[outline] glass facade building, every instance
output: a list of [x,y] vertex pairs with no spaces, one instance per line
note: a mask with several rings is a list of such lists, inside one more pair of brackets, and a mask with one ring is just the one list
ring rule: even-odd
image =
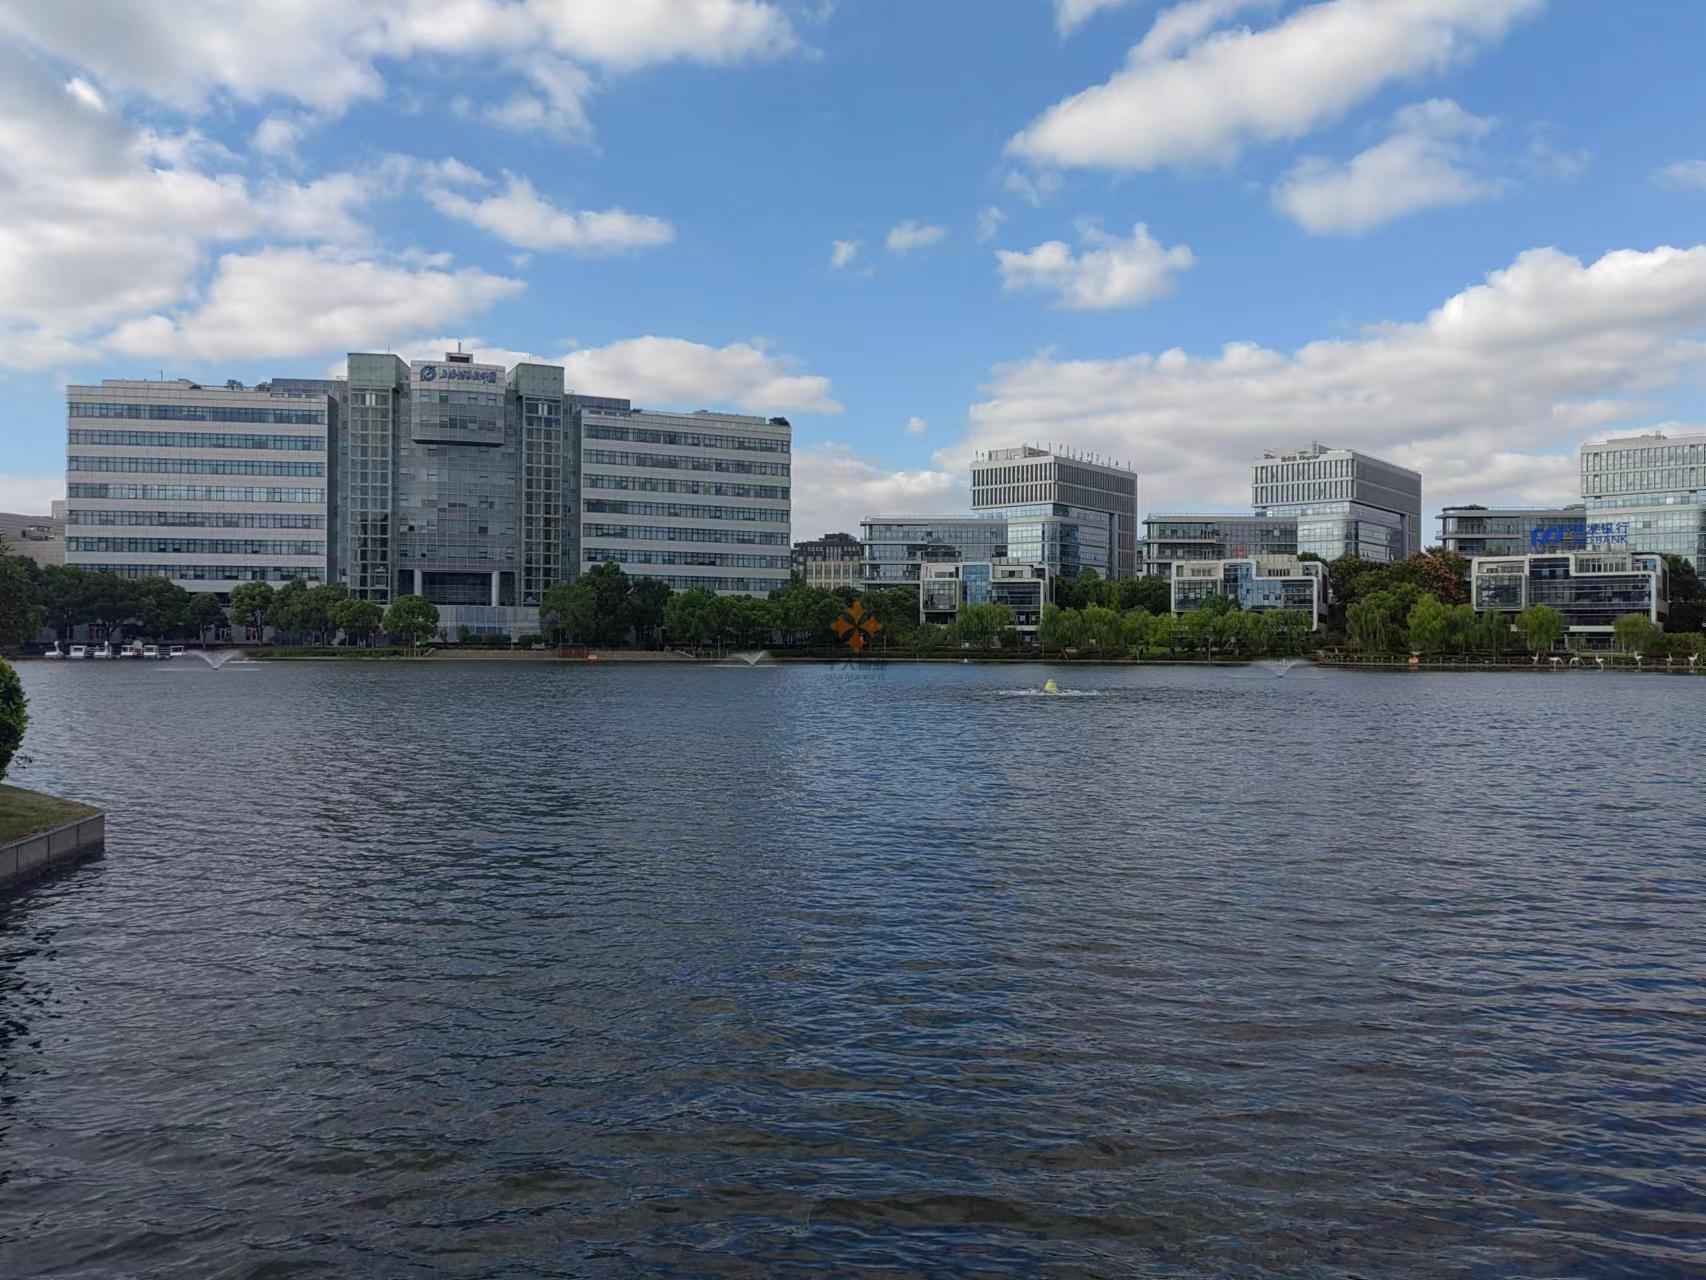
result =
[[1671,436],[1653,434],[1588,443],[1580,451],[1581,490],[1586,510],[1588,548],[1653,552],[1687,558],[1697,570],[1706,567],[1706,433]]
[[1047,564],[1052,574],[1069,579],[1089,568],[1102,577],[1129,578],[1138,572],[1136,501],[1136,476],[1131,470],[1071,454],[1028,445],[992,451],[973,460],[971,467],[972,511],[992,519],[1006,520],[1009,557]]
[[1297,521],[1295,517],[1234,514],[1152,514],[1145,519],[1143,573],[1169,579],[1175,562],[1199,560],[1223,561],[1265,556],[1295,556],[1297,552]]
[[1034,635],[1040,626],[1042,611],[1050,599],[1052,571],[1046,564],[1010,560],[924,563],[921,567],[919,621],[943,626],[956,622],[962,609],[969,605],[995,603],[1005,605],[1012,610],[1015,630]]
[[1532,605],[1546,604],[1562,614],[1570,634],[1583,637],[1591,647],[1609,647],[1615,619],[1628,614],[1643,614],[1656,624],[1663,623],[1669,603],[1666,565],[1659,554],[1609,550],[1478,559],[1471,563],[1471,600],[1476,611],[1515,615]]
[[323,389],[306,386],[296,391],[279,384],[206,386],[189,381],[111,380],[67,387],[67,492],[64,563],[132,578],[164,575],[188,590],[226,593],[243,581],[328,581],[330,560],[328,496],[336,466],[328,446],[338,427],[338,402]]
[[1441,545],[1445,550],[1472,559],[1481,556],[1511,556],[1550,551],[1587,550],[1587,523],[1584,505],[1551,508],[1492,508],[1476,505],[1444,508],[1441,515]]
[[1312,561],[1305,562],[1289,556],[1257,556],[1214,561],[1188,560],[1175,563],[1170,574],[1172,613],[1189,613],[1217,595],[1233,600],[1243,612],[1293,611],[1310,617],[1313,630],[1321,630],[1325,623],[1330,594],[1325,564]]
[[923,564],[965,561],[984,562],[1008,558],[1006,520],[966,516],[895,516],[868,516],[862,523],[864,554],[862,585],[871,588],[919,584]]
[[1397,562],[1421,551],[1421,478],[1419,473],[1354,451],[1314,444],[1305,449],[1267,452],[1253,464],[1253,506],[1258,514],[1297,518],[1297,551],[1313,553],[1329,561],[1348,554],[1380,562]]

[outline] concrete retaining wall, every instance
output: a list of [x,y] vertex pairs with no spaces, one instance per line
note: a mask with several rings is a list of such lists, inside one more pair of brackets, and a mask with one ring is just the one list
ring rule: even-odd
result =
[[104,847],[104,814],[95,815],[0,846],[0,891],[57,867],[100,852]]

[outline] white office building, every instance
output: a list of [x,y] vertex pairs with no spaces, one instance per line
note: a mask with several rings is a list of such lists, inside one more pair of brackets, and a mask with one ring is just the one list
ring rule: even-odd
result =
[[163,576],[188,590],[227,593],[241,581],[326,582],[328,571],[328,438],[336,423],[336,401],[324,393],[285,396],[266,384],[250,389],[232,381],[215,389],[186,380],[156,381],[108,379],[96,385],[69,386],[65,563],[131,578]]
[[1136,475],[1131,469],[1070,452],[1030,445],[988,451],[973,459],[971,466],[972,511],[982,516],[1005,521],[1007,556],[1047,565],[1054,576],[1070,579],[1089,569],[1102,578],[1131,578],[1138,573]]
[[579,425],[579,572],[614,561],[632,577],[662,580],[677,591],[703,587],[718,593],[762,595],[789,584],[791,568],[791,426],[787,419],[710,412],[666,413],[631,408],[627,401],[570,396]]
[[1252,502],[1257,515],[1295,517],[1297,521],[1297,553],[1313,553],[1330,562],[1348,554],[1378,562],[1397,562],[1421,552],[1421,476],[1418,472],[1348,449],[1332,449],[1317,443],[1298,450],[1266,452],[1253,466]]

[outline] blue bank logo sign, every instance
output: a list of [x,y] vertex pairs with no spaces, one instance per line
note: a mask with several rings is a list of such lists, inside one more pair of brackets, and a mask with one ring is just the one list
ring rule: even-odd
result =
[[1586,525],[1586,538],[1589,546],[1625,546],[1628,542],[1629,522],[1594,522]]
[[439,365],[427,364],[420,367],[417,372],[419,381],[424,383],[446,381],[482,383],[495,385],[499,380],[497,370],[458,365]]

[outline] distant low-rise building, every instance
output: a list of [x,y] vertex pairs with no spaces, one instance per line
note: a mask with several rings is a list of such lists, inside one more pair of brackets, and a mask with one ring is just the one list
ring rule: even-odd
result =
[[65,561],[64,518],[60,517],[0,513],[0,538],[4,538],[10,554],[27,558],[42,566],[62,565]]
[[1181,561],[1174,564],[1170,573],[1172,613],[1188,613],[1220,595],[1230,599],[1244,612],[1292,611],[1309,616],[1313,630],[1324,628],[1330,598],[1326,566],[1318,561],[1301,561],[1291,556],[1260,556],[1212,561]]
[[1642,614],[1661,626],[1668,611],[1668,576],[1661,554],[1600,550],[1554,554],[1477,558],[1471,564],[1471,601],[1477,612],[1516,615],[1533,605],[1549,605],[1563,616],[1569,635],[1580,637],[1589,648],[1610,648],[1615,620],[1627,614]]
[[1004,519],[949,515],[867,516],[862,523],[864,557],[861,582],[866,589],[919,584],[922,566],[929,563],[982,562],[1008,558],[1007,523]]
[[864,544],[850,534],[840,532],[827,534],[820,538],[793,543],[792,552],[792,573],[807,585],[824,588],[847,586],[858,587],[863,574]]
[[1295,556],[1297,552],[1297,516],[1226,513],[1199,514],[1152,514],[1144,520],[1143,573],[1166,578],[1171,575],[1173,563],[1181,561],[1242,559],[1257,556]]
[[1470,505],[1444,508],[1441,514],[1441,545],[1445,550],[1471,559],[1482,556],[1509,556],[1588,549],[1586,509],[1581,503],[1567,506],[1544,508],[1493,507]]
[[921,567],[919,621],[943,626],[955,623],[966,606],[981,604],[1002,604],[1013,610],[1013,627],[1021,633],[1034,634],[1040,626],[1043,607],[1049,602],[1052,572],[1047,564],[1015,561],[925,563]]

